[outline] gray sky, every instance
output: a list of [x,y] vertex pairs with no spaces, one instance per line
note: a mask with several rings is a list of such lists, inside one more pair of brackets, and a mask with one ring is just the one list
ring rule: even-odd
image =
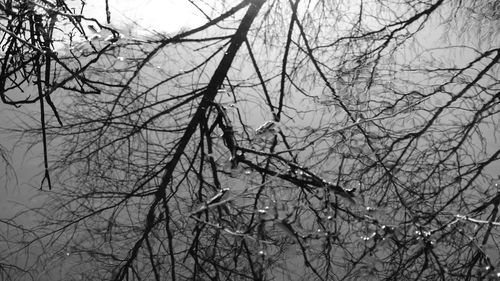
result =
[[[136,35],[150,35],[146,33],[153,31],[166,34],[175,33],[182,29],[200,25],[205,21],[203,16],[191,5],[180,4],[188,1],[176,0],[154,0],[144,1],[122,0],[110,0],[112,26],[127,32],[129,27],[137,25]],[[13,167],[16,172],[16,178],[11,177],[8,182],[3,173],[5,169],[5,163],[0,160],[0,198],[0,218],[7,218],[13,216],[25,203],[35,207],[38,199],[34,196],[40,193],[38,188],[42,179],[43,166],[39,147],[35,147],[26,154],[23,146],[12,150],[16,143],[16,139],[0,131],[0,144],[10,152]],[[86,16],[95,18],[105,24],[104,1],[90,1],[84,12]],[[11,119],[13,115],[9,111],[10,107],[0,103],[0,120],[6,120]],[[489,140],[496,145],[490,146],[491,150],[498,149],[499,143],[493,136],[494,131],[492,128]],[[500,168],[500,164],[497,160],[496,165],[492,165],[487,169],[492,174],[497,173]],[[12,122],[4,121],[2,126],[16,127]],[[27,224],[31,222],[29,218],[20,218],[19,222]],[[433,44],[431,39],[427,38],[426,44]],[[435,33],[432,39],[438,39]],[[0,232],[4,226],[0,223]],[[76,4],[81,1],[72,1]]]

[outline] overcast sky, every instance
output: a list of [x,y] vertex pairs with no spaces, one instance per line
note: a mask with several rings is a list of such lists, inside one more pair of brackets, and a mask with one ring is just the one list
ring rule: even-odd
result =
[[[111,16],[111,24],[118,28],[125,28],[132,24],[142,28],[144,31],[148,30],[163,33],[175,33],[181,29],[199,25],[204,21],[204,17],[195,7],[184,0],[148,0],[144,1],[128,0],[109,0]],[[84,11],[86,16],[95,18],[104,24],[106,22],[105,1],[89,1]]]
[[[202,25],[206,20],[192,5],[188,5],[186,0],[147,0],[143,1],[131,0],[109,0],[111,16],[111,26],[128,32],[130,27],[138,28],[132,32],[142,35],[158,33],[169,34],[175,33],[182,29]],[[12,161],[13,166],[16,171],[17,181],[13,178],[7,182],[3,176],[5,166],[0,158],[0,218],[9,218],[21,209],[14,207],[26,204],[36,207],[37,203],[33,197],[39,193],[38,189],[42,178],[43,167],[39,151],[36,147],[29,154],[24,153],[26,147],[18,147],[15,151],[11,151]],[[106,23],[105,1],[89,1],[84,11],[84,16],[96,19],[102,23]],[[0,144],[9,150],[15,145],[16,139],[8,137],[0,132]],[[4,120],[12,116],[6,110],[7,106],[0,104],[0,120]],[[488,168],[489,173],[494,173],[500,169],[500,161]],[[438,32],[431,36],[424,33],[427,37],[424,43],[433,44],[434,40],[430,40],[430,37],[438,37]],[[25,218],[18,221],[22,223],[30,223],[29,218]],[[74,0],[73,5],[81,4],[81,0]],[[9,124],[13,128],[15,125],[5,120],[4,125]],[[490,150],[499,148],[491,145]],[[486,135],[490,140],[494,137]]]

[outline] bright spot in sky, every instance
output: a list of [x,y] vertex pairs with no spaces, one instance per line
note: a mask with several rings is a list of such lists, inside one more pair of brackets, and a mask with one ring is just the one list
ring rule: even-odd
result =
[[[143,1],[129,0],[108,0],[111,22],[107,24],[105,0],[85,2],[81,0],[70,0],[68,4],[75,14],[82,14],[85,18],[97,20],[101,25],[108,26],[121,33],[122,36],[129,39],[135,39],[140,40],[144,39],[157,38],[158,34],[167,35],[175,34],[183,30],[189,29],[203,25],[207,20],[197,8],[186,0],[147,0]],[[95,40],[106,40],[107,37],[115,38],[107,31],[102,34],[95,22],[91,20],[83,20],[82,25],[88,37],[85,37],[77,32],[76,37],[68,37],[70,30],[63,27],[57,29],[54,35],[54,51],[64,53],[70,48],[74,50],[78,50],[85,47],[85,42]],[[67,21],[65,26],[71,26],[71,22]],[[80,10],[84,2],[83,11]],[[70,39],[72,43],[70,47]]]
[[[133,33],[137,33],[143,35],[158,33],[166,34],[179,32],[183,28],[192,28],[202,24],[207,21],[200,12],[191,4],[187,1],[183,0],[149,0],[145,1],[127,0],[109,0],[110,11],[111,15],[111,26],[121,29],[126,29],[128,33],[130,28],[134,28]],[[106,25],[105,1],[89,1],[85,7],[83,14],[90,17],[94,17],[102,23]]]

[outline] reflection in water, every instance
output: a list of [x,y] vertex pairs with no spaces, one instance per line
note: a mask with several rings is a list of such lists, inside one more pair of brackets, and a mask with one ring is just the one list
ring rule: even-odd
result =
[[[35,115],[44,117],[42,129],[38,118],[25,113],[26,122],[21,124],[23,141],[48,145],[53,190],[44,190],[41,208],[31,205],[28,214],[36,224],[12,226],[4,247],[11,249],[0,260],[8,261],[17,256],[28,273],[14,268],[6,274],[42,280],[149,280],[182,279],[205,280],[334,280],[490,278],[497,274],[499,260],[496,247],[498,206],[494,176],[487,170],[497,164],[499,151],[493,147],[498,117],[497,75],[500,53],[496,48],[471,50],[469,40],[456,41],[461,45],[444,43],[445,48],[461,48],[475,54],[465,63],[455,63],[453,53],[443,61],[432,60],[439,48],[423,47],[416,41],[442,18],[450,18],[446,23],[458,28],[461,23],[451,21],[466,8],[441,1],[425,3],[348,3],[321,1],[284,3],[255,1],[233,4],[190,3],[203,12],[208,25],[170,35],[153,31],[154,36],[134,37],[105,25],[82,23],[83,31],[71,24],[83,39],[80,47],[53,54],[19,56],[8,50],[3,64],[11,75],[3,81],[4,97],[48,106]],[[32,80],[28,73],[42,74],[48,60],[51,75]],[[40,36],[29,38],[34,45],[48,48]],[[30,47],[12,39],[1,43],[22,48]],[[27,14],[34,20],[34,10],[25,6]],[[21,92],[29,88],[35,95]]]

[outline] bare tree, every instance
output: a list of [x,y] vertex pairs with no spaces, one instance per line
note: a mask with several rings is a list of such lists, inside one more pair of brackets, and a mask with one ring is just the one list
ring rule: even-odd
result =
[[[494,279],[500,275],[498,249],[498,191],[495,180],[500,152],[495,138],[499,129],[499,4],[495,1],[380,1],[247,0],[206,2],[188,1],[206,16],[206,24],[174,34],[138,39],[120,35],[116,29],[76,13],[62,2],[25,1],[15,7],[9,0],[0,7],[7,12],[2,21],[4,53],[1,80],[2,102],[10,104],[39,103],[39,115],[20,129],[25,140],[43,140],[44,178],[53,190],[41,192],[46,204],[32,211],[41,222],[32,229],[16,227],[24,235],[4,258],[35,253],[22,269],[8,274],[13,279],[31,275],[52,280],[300,280],[306,278],[317,280],[451,280]],[[54,53],[52,31],[59,21],[65,21],[87,40],[73,44],[68,28],[62,34],[69,46],[66,52]],[[86,34],[82,23],[91,21],[94,34]],[[29,96],[30,87],[37,92],[38,97]]]

